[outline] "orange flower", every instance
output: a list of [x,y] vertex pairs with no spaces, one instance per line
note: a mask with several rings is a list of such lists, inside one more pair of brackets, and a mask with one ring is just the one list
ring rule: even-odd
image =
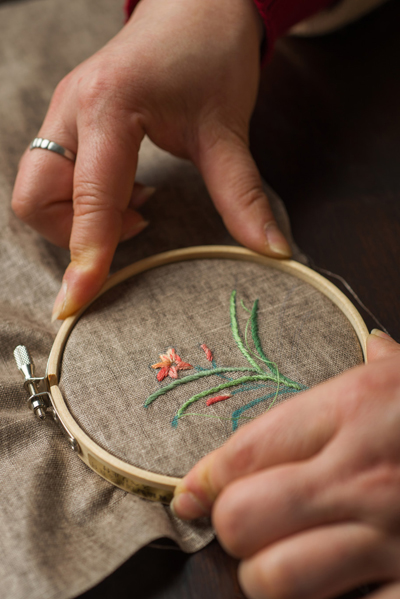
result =
[[162,361],[151,366],[155,369],[160,369],[157,375],[157,380],[160,382],[168,376],[173,379],[178,379],[178,370],[188,370],[194,367],[188,363],[183,362],[179,355],[175,351],[175,349],[169,348],[166,354],[160,354],[160,360]]

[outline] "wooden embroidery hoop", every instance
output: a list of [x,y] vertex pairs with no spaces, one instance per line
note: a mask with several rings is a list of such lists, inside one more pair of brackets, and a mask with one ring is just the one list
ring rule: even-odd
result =
[[150,472],[127,463],[111,454],[96,443],[82,430],[70,412],[58,385],[62,357],[65,346],[72,329],[90,305],[106,292],[120,283],[138,274],[164,265],[183,261],[205,259],[226,259],[252,262],[279,270],[296,277],[310,284],[331,300],[347,318],[353,327],[360,343],[366,363],[366,342],[368,331],[360,314],[347,297],[332,283],[311,269],[293,260],[277,260],[260,255],[241,247],[219,246],[200,246],[165,252],[139,261],[121,270],[110,277],[97,296],[77,313],[64,321],[54,341],[47,365],[47,377],[52,405],[56,417],[69,437],[71,444],[82,460],[93,470],[108,481],[126,491],[151,500],[169,504],[172,499],[174,490],[180,479]]

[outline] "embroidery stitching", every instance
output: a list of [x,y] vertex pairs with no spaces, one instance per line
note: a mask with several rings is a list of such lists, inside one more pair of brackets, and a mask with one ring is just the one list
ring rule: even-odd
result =
[[[240,333],[237,315],[236,298],[236,290],[233,290],[230,297],[230,315],[232,335],[240,351],[249,363],[251,367],[218,367],[214,360],[212,352],[208,346],[204,343],[200,345],[212,367],[206,369],[200,366],[193,366],[183,361],[173,348],[169,349],[166,354],[160,354],[161,362],[151,366],[155,369],[159,369],[157,376],[159,383],[168,376],[175,380],[151,394],[145,402],[144,407],[149,407],[156,399],[172,390],[179,385],[186,384],[213,375],[221,376],[226,382],[191,396],[178,410],[172,421],[172,426],[177,427],[180,418],[189,414],[185,411],[192,404],[209,395],[214,395],[205,402],[208,407],[225,400],[240,392],[270,388],[272,383],[277,386],[275,391],[264,395],[249,402],[233,412],[231,418],[233,432],[237,429],[239,419],[248,417],[241,416],[243,412],[264,401],[272,400],[266,411],[271,409],[280,395],[305,390],[305,386],[282,375],[275,363],[268,359],[263,350],[259,336],[258,321],[258,299],[255,300],[250,311],[241,300],[241,306],[249,315],[244,334],[244,342]],[[196,369],[197,373],[178,379],[178,370]],[[248,338],[248,328],[250,329],[255,352],[250,349]],[[238,378],[231,378],[227,373],[249,373]],[[270,372],[265,371],[256,360],[262,363]],[[229,389],[229,393],[221,394],[224,389]]]
[[160,354],[159,356],[162,361],[151,366],[154,369],[160,369],[157,375],[157,380],[160,382],[168,376],[173,379],[178,379],[178,370],[184,370],[193,369],[193,366],[188,363],[182,361],[180,357],[173,348],[169,348],[166,354]]
[[221,395],[210,398],[206,401],[206,405],[209,406],[221,401],[223,401],[233,396],[231,394],[227,394],[225,395]]
[[208,361],[213,362],[213,355],[211,351],[206,344],[202,344],[200,347],[202,348],[205,354]]

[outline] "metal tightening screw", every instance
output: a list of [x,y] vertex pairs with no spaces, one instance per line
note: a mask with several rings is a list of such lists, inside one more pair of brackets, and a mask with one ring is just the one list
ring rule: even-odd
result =
[[14,357],[18,368],[24,376],[26,384],[26,388],[30,395],[29,401],[36,417],[40,420],[45,420],[46,416],[46,403],[42,400],[43,394],[39,394],[37,380],[34,375],[34,364],[27,348],[22,345],[18,345],[14,351]]

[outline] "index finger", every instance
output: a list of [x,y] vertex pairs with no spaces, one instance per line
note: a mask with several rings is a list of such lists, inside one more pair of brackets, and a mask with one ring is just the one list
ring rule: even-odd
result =
[[54,306],[53,319],[63,319],[77,311],[97,294],[106,280],[114,253],[121,236],[122,227],[126,233],[138,232],[147,224],[137,212],[128,208],[134,182],[139,148],[144,133],[137,120],[130,115],[128,127],[123,118],[112,117],[108,116],[104,124],[93,127],[93,123],[85,122],[79,130],[79,143],[74,175],[74,193],[73,197],[74,213],[70,243],[71,261],[64,275],[61,289]]
[[[176,488],[172,508],[176,515],[183,519],[193,519],[210,513],[213,503],[221,491],[230,483],[237,479],[261,470],[288,463],[310,459],[323,449],[333,437],[339,425],[340,416],[335,404],[335,398],[348,394],[352,384],[349,378],[349,372],[342,376],[322,384],[297,396],[295,401],[288,401],[243,427],[228,440],[222,447],[207,455],[187,474]],[[354,375],[354,369],[351,378],[355,387],[360,374]]]

